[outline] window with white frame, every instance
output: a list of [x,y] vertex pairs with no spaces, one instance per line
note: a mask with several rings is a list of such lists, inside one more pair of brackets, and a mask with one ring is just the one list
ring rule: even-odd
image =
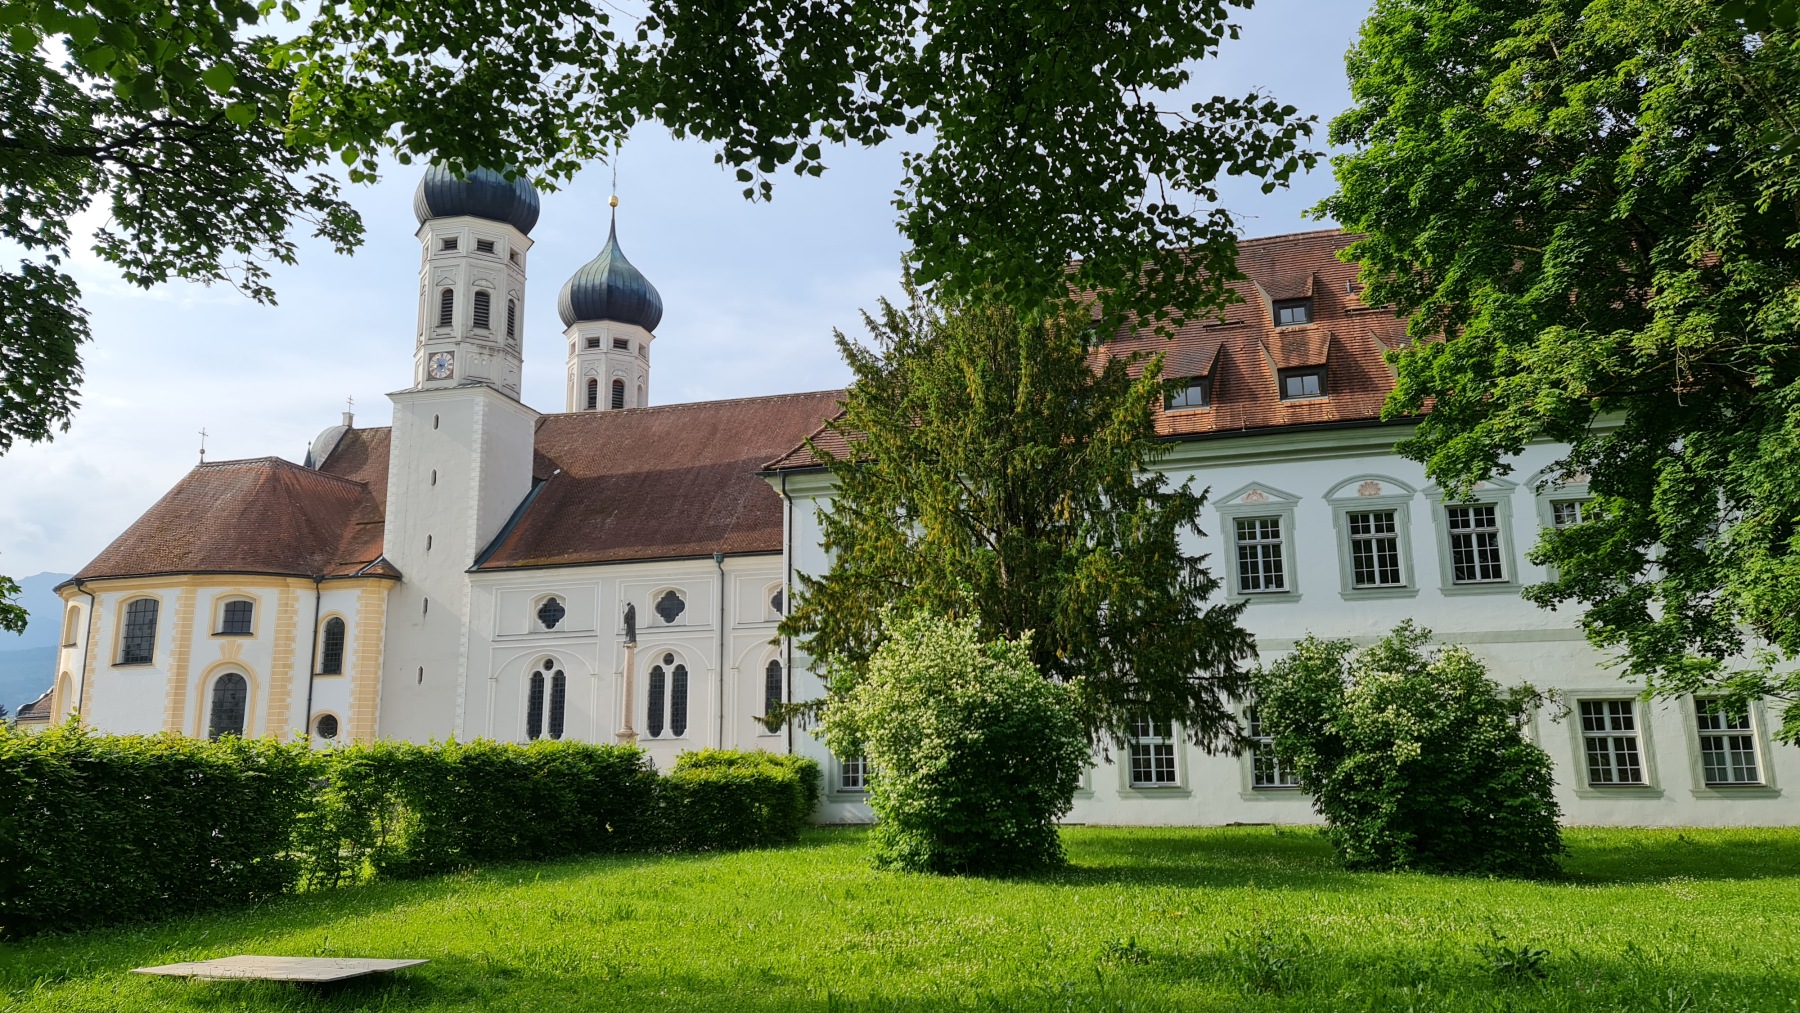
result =
[[1281,400],[1295,400],[1326,396],[1326,371],[1324,366],[1316,366],[1295,369],[1281,370],[1278,375],[1279,385],[1279,395]]
[[868,765],[865,757],[858,756],[840,759],[838,767],[838,791],[848,793],[861,793],[867,790]]
[[1249,708],[1246,714],[1249,736],[1255,741],[1252,750],[1252,786],[1256,789],[1288,789],[1300,787],[1297,776],[1283,765],[1273,749],[1273,737],[1265,731],[1256,708]]
[[1195,376],[1174,380],[1165,394],[1165,410],[1177,410],[1210,407],[1210,378],[1206,376]]
[[1641,786],[1647,784],[1641,756],[1634,701],[1629,699],[1581,700],[1578,706],[1590,787]]
[[1166,787],[1178,784],[1172,722],[1140,717],[1132,723],[1129,742],[1130,784],[1135,787]]
[[1445,506],[1446,525],[1451,557],[1453,583],[1461,584],[1504,582],[1507,578],[1502,560],[1501,538],[1497,508],[1492,504],[1465,504]]
[[1280,592],[1287,590],[1280,517],[1242,517],[1235,520],[1235,529],[1239,592],[1245,594]]
[[1752,785],[1761,784],[1754,732],[1747,707],[1731,705],[1720,699],[1694,699],[1695,715],[1704,781],[1709,786]]
[[1402,568],[1397,511],[1387,510],[1350,511],[1345,515],[1348,531],[1353,588],[1404,587],[1405,580]]
[[1571,499],[1567,500],[1553,500],[1550,505],[1553,526],[1560,531],[1578,525],[1586,519],[1587,509],[1585,500]]

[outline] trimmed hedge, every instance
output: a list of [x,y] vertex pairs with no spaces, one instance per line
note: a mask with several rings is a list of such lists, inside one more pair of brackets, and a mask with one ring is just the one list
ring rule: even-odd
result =
[[819,803],[822,773],[816,761],[795,755],[717,750],[705,750],[681,754],[670,774],[661,781],[662,804],[660,814],[665,846],[678,850],[702,850],[744,848],[794,842]]
[[301,859],[288,850],[298,816],[309,807],[316,763],[301,747],[232,739],[216,742],[174,737],[103,737],[67,726],[34,735],[0,729],[0,936],[17,936],[54,929],[63,930],[248,903],[282,893],[293,886]]
[[568,742],[407,744],[382,742],[318,752],[270,741],[229,739],[213,742],[174,736],[99,736],[70,725],[37,734],[0,730],[0,938],[81,928],[256,901],[286,892],[354,884],[368,879],[420,876],[491,862],[547,859],[581,854],[760,847],[795,841],[819,798],[819,765],[801,757],[710,750],[681,756],[670,774],[660,777],[641,748]]

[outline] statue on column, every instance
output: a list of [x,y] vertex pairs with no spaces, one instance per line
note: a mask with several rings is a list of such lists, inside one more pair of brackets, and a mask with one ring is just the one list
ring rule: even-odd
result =
[[625,641],[626,645],[635,645],[637,641],[636,632],[636,612],[634,603],[628,603],[624,611]]

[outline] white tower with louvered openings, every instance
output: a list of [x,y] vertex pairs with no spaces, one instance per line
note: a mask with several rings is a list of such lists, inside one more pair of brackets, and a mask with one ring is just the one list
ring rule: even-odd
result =
[[[664,310],[657,289],[626,258],[617,242],[615,209],[606,244],[598,256],[578,270],[562,288],[557,304],[567,340],[566,409],[571,412],[647,407],[650,348]],[[619,206],[617,196],[611,199],[612,208]]]
[[402,578],[389,596],[378,734],[384,737],[425,737],[458,727],[468,628],[467,572],[531,490],[534,431],[539,414],[519,401],[524,290],[529,233],[539,216],[539,197],[529,180],[479,168],[460,178],[442,166],[432,166],[421,180],[414,201],[422,253],[413,386],[389,395],[394,407],[382,554]]

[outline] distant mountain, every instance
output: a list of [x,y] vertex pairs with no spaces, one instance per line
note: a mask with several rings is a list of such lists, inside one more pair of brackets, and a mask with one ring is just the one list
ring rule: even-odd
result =
[[69,578],[69,574],[47,572],[17,579],[22,592],[17,601],[30,613],[27,628],[23,634],[0,632],[0,702],[11,712],[16,712],[19,706],[35,699],[53,685],[64,604],[52,588]]
[[6,652],[57,645],[63,610],[63,603],[53,590],[56,585],[70,578],[70,574],[46,572],[23,578],[15,578],[23,591],[17,601],[26,608],[30,616],[25,633],[18,635],[0,632],[0,652]]
[[16,713],[20,705],[31,702],[53,685],[58,647],[54,645],[0,652],[0,704],[4,705],[9,713]]

